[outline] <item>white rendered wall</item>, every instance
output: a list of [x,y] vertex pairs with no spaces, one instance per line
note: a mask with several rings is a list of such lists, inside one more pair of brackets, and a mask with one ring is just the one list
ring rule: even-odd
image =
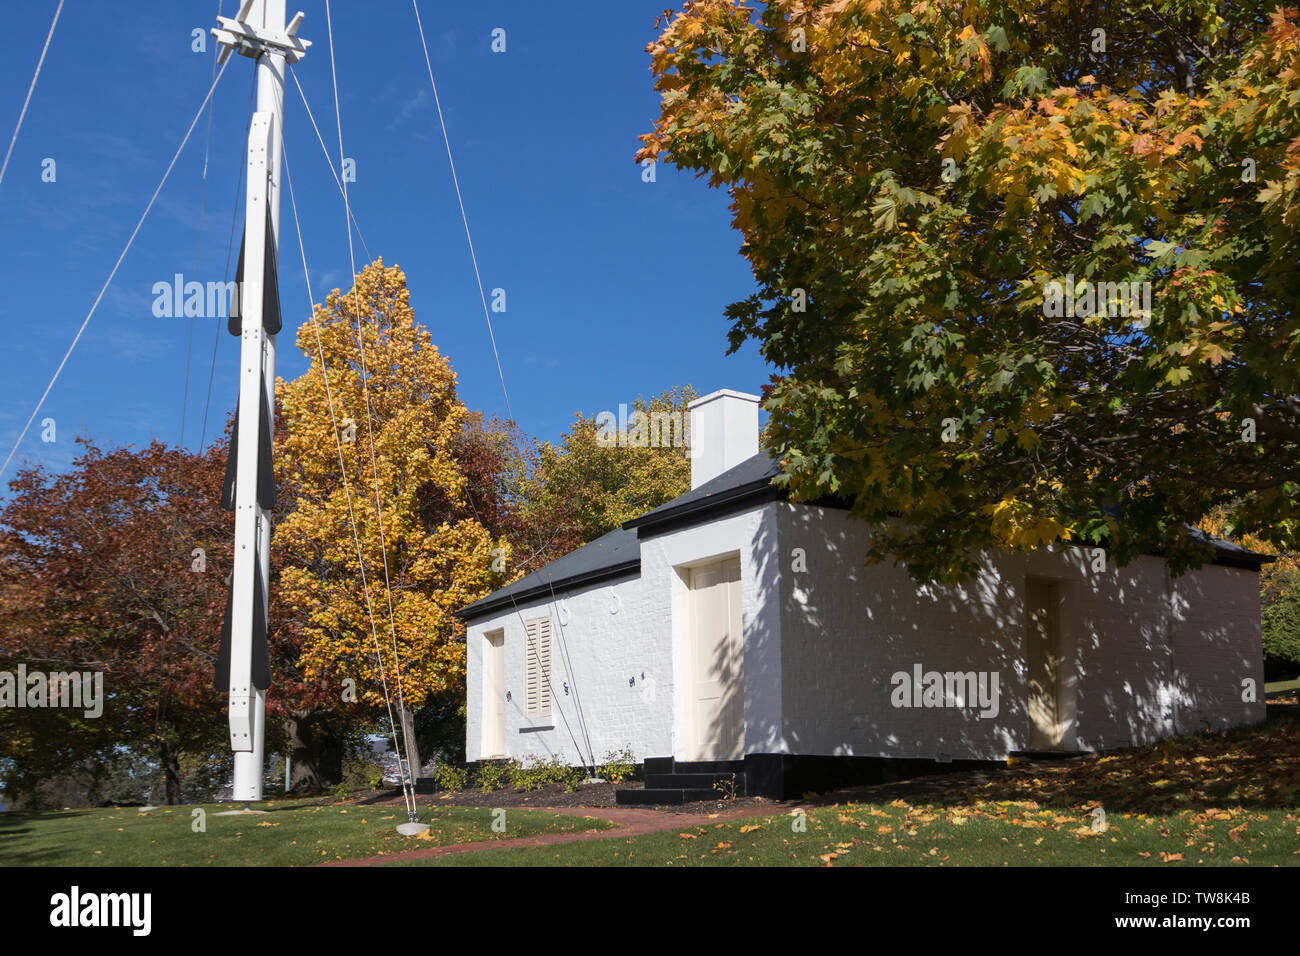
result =
[[[1263,705],[1240,702],[1240,678],[1254,676],[1262,688],[1256,573],[1209,566],[1169,585],[1181,600],[1167,601],[1164,561],[1144,556],[1123,569],[1092,570],[1092,553],[1072,546],[1031,557],[1000,555],[987,562],[978,579],[964,587],[917,587],[900,567],[862,566],[868,543],[867,527],[842,511],[782,503],[778,505],[783,591],[781,618],[784,730],[790,752],[837,755],[1001,759],[1011,750],[1029,749],[1023,586],[1027,575],[1057,580],[1061,588],[1062,706],[1066,749],[1088,750],[1145,743],[1177,732],[1194,728],[1187,715],[1195,711],[1216,727],[1262,720]],[[1000,690],[996,717],[978,717],[978,707],[893,707],[891,674],[911,671],[917,662],[927,671],[996,671]],[[803,548],[808,570],[792,571],[791,550]]]
[[[597,763],[611,751],[630,746],[637,758],[669,754],[671,735],[671,655],[666,632],[649,625],[638,578],[627,578],[568,592],[556,591],[556,600],[535,601],[471,622],[467,630],[467,709],[466,750],[469,761],[483,759],[483,655],[484,633],[504,630],[505,685],[511,696],[506,703],[506,755],[518,759],[559,757],[572,765],[584,764],[593,750]],[[552,620],[552,717],[531,721],[523,712],[524,666],[523,621],[549,615]],[[584,717],[589,748],[580,717]]]
[[[467,757],[482,758],[482,634],[504,629],[507,754],[520,759],[556,755],[574,764],[582,763],[561,714],[586,754],[576,695],[597,760],[613,749],[631,747],[636,758],[684,755],[684,567],[733,554],[740,555],[744,636],[745,752],[992,759],[1029,747],[1023,587],[1027,575],[1053,579],[1061,585],[1062,709],[1066,750],[1090,750],[1146,743],[1179,732],[1256,722],[1264,718],[1257,574],[1213,565],[1169,582],[1162,560],[1143,556],[1125,568],[1094,571],[1091,551],[1070,546],[1031,557],[999,555],[965,588],[918,587],[901,568],[863,567],[868,528],[842,511],[776,502],[697,526],[641,540],[642,576],[558,595],[568,612],[562,619],[557,602],[538,601],[470,623],[467,641]],[[980,718],[977,708],[893,707],[891,676],[920,663],[925,671],[996,671],[999,680],[998,715]],[[547,613],[553,618],[553,719],[538,723],[523,718],[523,620]],[[1242,702],[1242,680],[1255,680],[1257,702]],[[794,570],[796,548],[803,550],[804,571]]]
[[[1265,720],[1259,581],[1254,571],[1211,565],[1174,581],[1173,658],[1178,666],[1175,693],[1176,715],[1180,732],[1222,728]],[[1255,702],[1243,702],[1247,681],[1253,683]]]
[[742,622],[744,637],[744,753],[782,753],[781,723],[782,687],[776,504],[768,503],[708,523],[643,539],[641,543],[642,578],[646,596],[646,625],[669,640],[672,651],[672,698],[674,723],[671,749],[649,756],[674,756],[683,760],[686,754],[685,724],[686,700],[680,689],[685,687],[685,630],[683,624],[687,591],[682,570],[691,566],[731,555],[740,555]]
[[[781,693],[778,581],[775,559],[776,506],[770,503],[703,525],[641,540],[641,578],[556,595],[568,609],[568,624],[562,630],[570,652],[566,661],[561,649],[558,602],[538,601],[470,623],[467,638],[467,759],[482,759],[483,634],[503,629],[506,683],[512,699],[506,703],[506,754],[517,759],[555,755],[575,764],[582,762],[559,713],[562,708],[576,737],[579,733],[575,698],[562,693],[565,679],[578,691],[597,760],[615,748],[630,747],[639,762],[647,757],[684,756],[685,699],[677,690],[683,686],[685,589],[683,568],[736,553],[741,561],[742,624],[745,637],[745,752],[781,752]],[[554,719],[536,725],[522,715],[523,620],[550,613],[555,631],[552,648]],[[613,593],[619,594],[618,614],[610,614]]]
[[759,450],[759,396],[723,389],[697,399],[689,404],[690,431],[691,485],[693,489],[754,456]]

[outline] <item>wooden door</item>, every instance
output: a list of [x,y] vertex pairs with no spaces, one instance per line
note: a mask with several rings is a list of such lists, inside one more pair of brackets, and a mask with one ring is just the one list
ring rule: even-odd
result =
[[1030,731],[1029,750],[1062,750],[1064,733],[1061,710],[1061,675],[1062,665],[1059,610],[1059,585],[1049,581],[1029,579],[1026,583],[1026,657],[1028,677]]
[[504,656],[504,632],[499,630],[485,634],[483,647],[484,681],[484,706],[483,757],[488,758],[505,756],[505,679]]
[[686,739],[688,760],[742,759],[744,747],[744,693],[740,569],[739,557],[732,557],[693,568],[689,572],[685,634],[688,696]]

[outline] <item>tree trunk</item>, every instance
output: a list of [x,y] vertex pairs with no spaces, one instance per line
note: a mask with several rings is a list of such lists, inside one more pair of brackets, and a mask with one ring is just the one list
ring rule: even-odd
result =
[[291,753],[290,791],[294,793],[319,792],[342,781],[342,741],[331,725],[330,715],[323,711],[295,710],[283,721]]
[[284,720],[284,727],[290,752],[291,772],[289,788],[290,792],[319,791],[322,787],[313,762],[307,740],[311,736],[305,725],[306,711],[293,710]]
[[1175,68],[1178,80],[1183,89],[1184,93],[1190,97],[1195,96],[1196,90],[1195,78],[1191,63],[1183,48],[1180,46],[1175,49]]
[[412,785],[421,772],[421,765],[415,731],[414,711],[404,702],[398,704],[398,710],[401,726],[401,739],[405,748],[405,753]]
[[159,746],[158,756],[164,779],[165,799],[167,805],[177,805],[181,802],[179,756],[179,750],[164,740]]

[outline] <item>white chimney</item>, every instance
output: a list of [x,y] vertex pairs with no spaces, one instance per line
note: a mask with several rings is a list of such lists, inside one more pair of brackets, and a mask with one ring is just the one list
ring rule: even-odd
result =
[[755,455],[759,450],[758,414],[760,397],[724,388],[690,402],[690,449],[692,490]]

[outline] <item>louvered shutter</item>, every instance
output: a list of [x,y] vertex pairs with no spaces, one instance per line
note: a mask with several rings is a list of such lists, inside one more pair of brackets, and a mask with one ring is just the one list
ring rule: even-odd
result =
[[548,617],[525,621],[525,716],[530,717],[540,717],[549,716],[551,712],[551,621]]

